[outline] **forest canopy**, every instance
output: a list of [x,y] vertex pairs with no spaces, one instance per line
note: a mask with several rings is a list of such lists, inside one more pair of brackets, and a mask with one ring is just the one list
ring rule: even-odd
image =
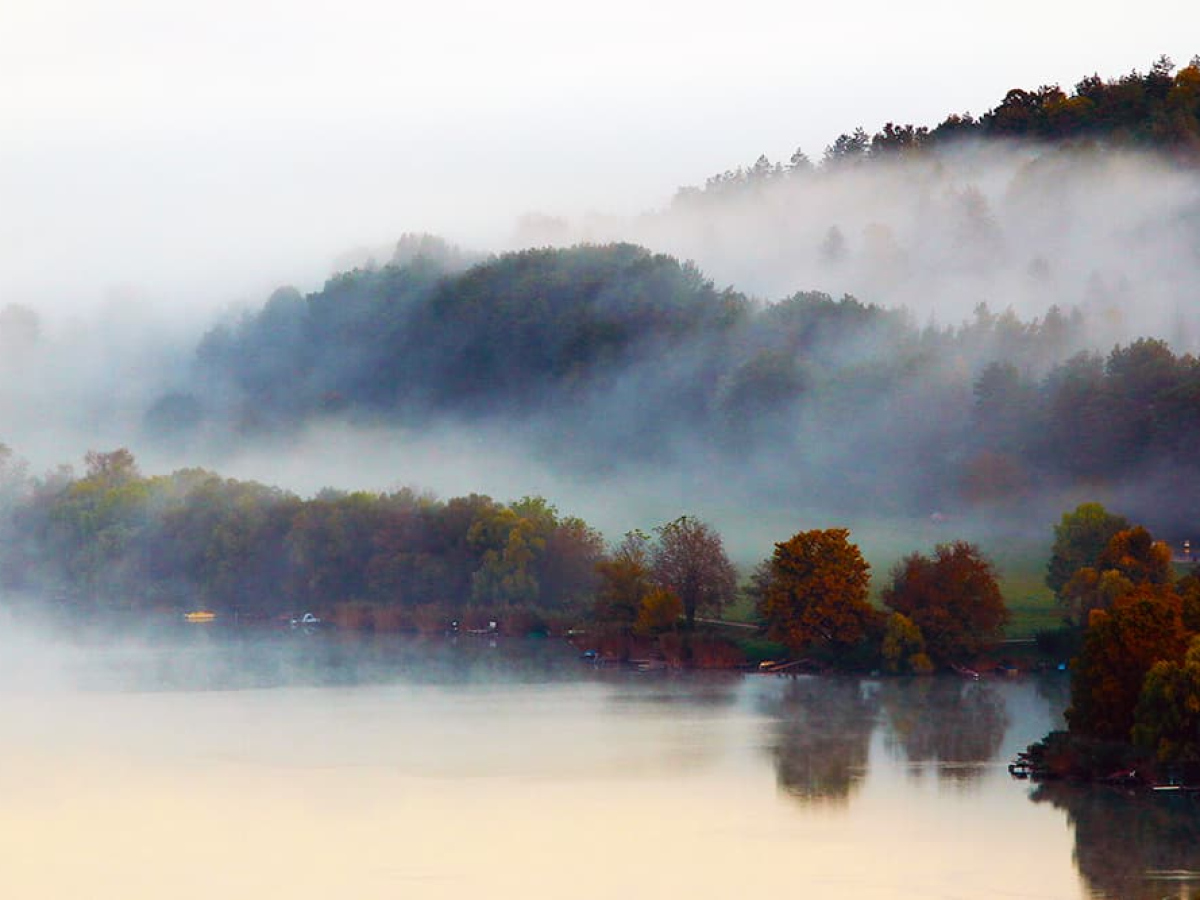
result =
[[540,435],[529,451],[576,471],[713,454],[733,469],[752,458],[761,469],[788,458],[806,463],[775,468],[778,489],[849,509],[871,506],[884,514],[1009,504],[1038,491],[1106,481],[1118,486],[1135,478],[1148,497],[1137,513],[1169,531],[1184,523],[1194,494],[1200,363],[1159,339],[1139,339],[1101,353],[1088,348],[1090,325],[1105,312],[1053,307],[1032,321],[979,304],[972,318],[954,326],[917,325],[906,312],[813,291],[766,303],[712,284],[695,266],[627,244],[521,251],[453,272],[431,257],[338,275],[313,295],[280,289],[260,311],[209,332],[197,350],[191,383],[164,394],[145,416],[148,433],[176,443],[223,434],[228,441],[299,428],[306,422],[334,418],[423,428],[451,418],[462,423],[506,422]]

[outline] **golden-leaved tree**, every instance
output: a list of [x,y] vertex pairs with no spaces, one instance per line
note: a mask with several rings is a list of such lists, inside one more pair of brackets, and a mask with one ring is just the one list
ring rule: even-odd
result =
[[766,621],[771,637],[787,645],[792,652],[801,653],[814,646],[849,647],[862,642],[877,614],[868,602],[869,568],[858,547],[849,541],[848,529],[833,529],[801,531],[785,542],[777,543],[773,555],[759,572],[759,612]]

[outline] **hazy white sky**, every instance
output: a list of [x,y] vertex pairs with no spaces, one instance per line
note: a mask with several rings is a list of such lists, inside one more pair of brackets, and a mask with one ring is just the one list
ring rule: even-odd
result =
[[203,3],[150,0],[8,0],[0,9],[0,304],[24,301],[48,310],[93,306],[116,293],[144,296],[170,314],[262,297],[280,281],[315,287],[339,254],[354,247],[387,245],[406,230],[432,230],[478,247],[498,244],[521,213],[631,212],[665,204],[677,187],[765,154],[785,160],[799,144],[815,160],[839,132],[895,121],[934,124],[951,111],[984,112],[1011,87],[1057,82],[1068,88],[1087,72],[1116,77],[1165,53],[1181,65],[1200,49],[1200,3],[1167,0],[1145,15],[1124,4],[1016,2],[986,6],[926,0],[809,5],[764,0],[730,3],[619,0],[587,5],[545,0],[464,0],[417,6],[368,0],[207,0]]

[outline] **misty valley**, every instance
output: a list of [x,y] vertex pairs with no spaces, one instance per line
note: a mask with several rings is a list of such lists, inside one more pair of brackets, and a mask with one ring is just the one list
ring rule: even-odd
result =
[[1179,69],[1163,56],[1145,73],[1010,91],[986,114],[841,134],[816,164],[799,148],[785,166],[761,156],[634,216],[529,214],[485,250],[419,232],[382,247],[349,250],[324,281],[198,304],[124,285],[92,311],[0,298],[0,896],[62,897],[719,897],[784,894],[865,900],[926,897],[1200,898],[1200,349],[1200,56]]

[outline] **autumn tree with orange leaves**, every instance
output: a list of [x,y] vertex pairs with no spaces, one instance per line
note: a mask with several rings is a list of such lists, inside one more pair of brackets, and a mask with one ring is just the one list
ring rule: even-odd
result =
[[1160,660],[1182,660],[1188,637],[1182,621],[1182,601],[1172,587],[1142,583],[1116,599],[1109,610],[1092,610],[1079,657],[1072,662],[1071,708],[1065,713],[1071,732],[1110,740],[1129,741],[1139,697],[1147,674]]
[[934,662],[943,664],[969,659],[999,639],[1008,615],[996,578],[994,567],[975,545],[964,541],[937,545],[931,558],[915,552],[901,561],[892,571],[890,585],[882,592],[885,605],[909,618],[919,629],[925,640],[928,654]]
[[767,623],[770,637],[783,643],[795,654],[815,646],[848,648],[862,641],[879,614],[868,604],[869,568],[857,546],[849,541],[849,530],[835,529],[802,531],[786,541],[776,544],[774,554],[759,571],[759,612]]
[[[1086,586],[1108,587],[1092,599],[1081,653],[1073,663],[1072,704],[1066,715],[1072,731],[1095,737],[1128,741],[1145,678],[1158,661],[1182,661],[1194,618],[1193,587],[1186,578],[1178,586],[1189,595],[1187,604],[1173,585],[1169,548],[1139,525],[1114,533],[1092,567],[1081,568],[1067,584],[1067,592],[1076,591],[1087,598]],[[1088,609],[1081,600],[1080,609]]]

